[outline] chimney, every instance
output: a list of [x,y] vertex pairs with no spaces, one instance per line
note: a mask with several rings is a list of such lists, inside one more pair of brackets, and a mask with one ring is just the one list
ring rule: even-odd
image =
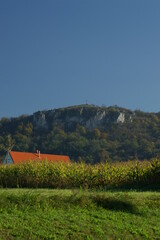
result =
[[39,160],[40,158],[40,150],[39,152]]

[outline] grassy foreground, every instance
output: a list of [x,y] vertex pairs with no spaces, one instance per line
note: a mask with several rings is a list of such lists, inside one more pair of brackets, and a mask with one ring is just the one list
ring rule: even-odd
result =
[[160,239],[160,192],[125,192],[106,192],[74,190],[68,190],[26,189],[2,189],[0,192],[0,239],[37,239],[75,239],[104,239]]

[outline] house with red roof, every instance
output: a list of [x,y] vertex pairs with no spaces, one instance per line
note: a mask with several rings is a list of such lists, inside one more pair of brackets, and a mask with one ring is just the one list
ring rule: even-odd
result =
[[6,155],[3,161],[2,160],[2,164],[17,164],[29,161],[45,161],[45,160],[58,163],[59,162],[70,163],[70,158],[68,156],[62,155],[45,154],[41,154],[40,151],[36,153],[23,152],[9,151]]

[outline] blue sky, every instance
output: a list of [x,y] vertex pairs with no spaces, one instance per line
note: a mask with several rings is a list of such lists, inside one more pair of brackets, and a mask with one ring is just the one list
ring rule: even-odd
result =
[[0,0],[0,112],[0,117],[12,117],[24,114],[30,114],[39,110],[50,109],[86,103],[100,105],[105,104],[106,106],[115,105],[128,108],[133,110],[138,109],[151,112],[156,112],[160,111],[160,0],[153,0],[75,0]]

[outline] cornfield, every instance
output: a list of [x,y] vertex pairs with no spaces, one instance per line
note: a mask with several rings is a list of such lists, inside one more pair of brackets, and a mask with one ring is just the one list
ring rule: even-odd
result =
[[93,165],[89,165],[82,163],[72,163],[68,164],[60,163],[54,163],[46,161],[42,161],[37,163],[30,161],[22,164],[12,165],[6,165],[0,166],[0,187],[7,188],[64,188],[68,189],[71,188],[88,188],[103,189],[124,188],[128,188],[154,186],[160,186],[160,160],[156,159],[150,161],[133,161],[123,162],[109,163]]

